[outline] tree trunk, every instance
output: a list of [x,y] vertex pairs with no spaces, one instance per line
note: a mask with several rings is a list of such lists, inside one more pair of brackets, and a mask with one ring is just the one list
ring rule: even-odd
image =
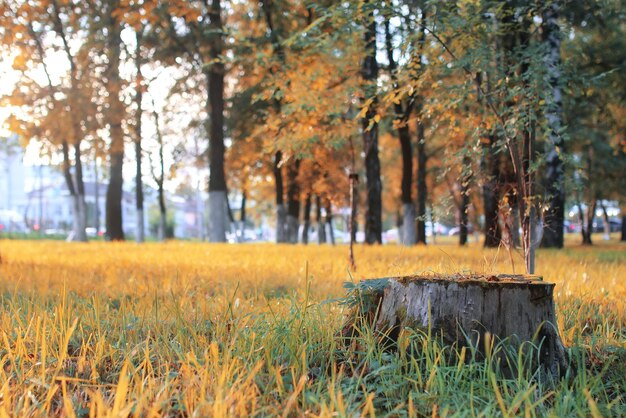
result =
[[603,200],[602,201],[601,199],[600,204],[602,211],[603,224],[604,234],[603,239],[606,240],[610,240],[610,222],[607,210]]
[[[554,284],[545,282],[535,277],[503,275],[493,276],[474,276],[457,275],[445,277],[404,277],[363,281],[356,287],[356,294],[349,295],[361,301],[360,306],[351,313],[342,331],[342,336],[350,340],[355,332],[354,328],[360,318],[369,322],[383,338],[381,342],[388,347],[395,346],[402,330],[408,328],[418,329],[443,339],[444,344],[460,347],[471,345],[477,348],[481,357],[489,356],[494,343],[505,339],[516,348],[525,342],[531,342],[540,347],[538,359],[541,366],[555,377],[563,376],[568,368],[568,355],[558,333],[553,297]],[[507,369],[511,363],[500,361],[504,371],[511,375],[518,371]]]
[[487,174],[483,187],[484,225],[484,230],[485,236],[484,247],[489,248],[494,248],[500,246],[501,232],[498,220],[499,218],[499,210],[498,183],[500,175],[498,156],[496,153],[494,137],[490,135],[486,147],[483,168]]
[[582,234],[582,245],[592,245],[593,222],[594,220],[597,203],[595,199],[593,201],[587,210],[587,214],[586,219],[582,220],[582,226],[581,230]]
[[75,239],[80,242],[87,242],[88,240],[86,232],[87,222],[87,207],[85,197],[85,191],[83,174],[82,163],[82,155],[80,147],[80,141],[76,141],[74,145],[75,155],[75,172],[74,176],[76,181],[76,188],[78,208],[78,227]]
[[321,206],[321,199],[319,195],[316,195],[316,216],[318,236],[318,244],[322,244],[326,243],[326,234],[324,220],[322,217]]
[[[68,99],[70,110],[72,141],[75,152],[74,175],[75,187],[69,187],[73,201],[73,207],[74,225],[72,237],[73,241],[87,242],[86,228],[87,224],[87,216],[81,154],[80,146],[82,137],[81,118],[82,110],[79,103],[79,84],[80,80],[77,71],[76,60],[71,51],[67,37],[67,31],[61,19],[62,12],[57,1],[53,1],[51,16],[53,20],[53,26],[54,30],[61,39],[64,51],[67,59],[70,65],[70,93]],[[43,47],[39,37],[35,35],[31,24],[30,26],[31,32],[36,42],[43,61]],[[48,78],[50,93],[53,89],[46,64],[43,62],[44,70]],[[66,174],[66,179],[72,181],[68,171]]]
[[164,151],[164,143],[159,123],[158,114],[155,108],[153,113],[155,120],[155,130],[156,130],[159,147],[158,151],[160,172],[159,177],[154,176],[158,187],[158,198],[160,218],[158,234],[158,240],[163,242],[166,238],[166,207],[164,189],[165,172]]
[[[417,174],[416,178],[417,188],[417,205],[416,222],[411,224],[416,224],[416,243],[426,245],[426,205],[428,197],[426,178],[426,171],[427,157],[425,147],[425,141],[424,126],[420,119],[418,120],[417,133]],[[421,108],[420,113],[417,118],[421,118]]]
[[352,171],[349,176],[350,190],[350,194],[349,199],[351,210],[350,209],[349,230],[350,239],[349,246],[349,259],[350,265],[354,271],[356,270],[356,266],[353,247],[356,242],[356,237],[357,223],[356,219],[357,215],[357,190],[358,174],[354,173],[354,154],[353,156]]
[[302,232],[302,236],[301,240],[303,244],[308,244],[309,239],[310,219],[312,201],[312,197],[310,191],[306,196],[305,200],[304,217],[304,224]]
[[300,211],[300,187],[298,179],[300,164],[300,160],[297,159],[288,165],[287,172],[288,170],[287,201],[287,238],[289,243],[296,244],[298,241],[299,223]]
[[143,84],[141,51],[142,33],[143,29],[136,31],[135,63],[136,67],[135,94],[136,113],[135,116],[135,139],[134,143],[135,147],[135,172],[135,187],[136,209],[136,242],[141,243],[145,241],[144,218],[144,199],[142,175],[142,148],[141,144],[142,138],[142,117],[143,111],[142,107],[143,91]]
[[378,143],[378,123],[375,118],[377,114],[378,103],[376,83],[378,78],[378,64],[376,58],[376,22],[372,11],[367,13],[367,29],[364,35],[366,54],[362,66],[362,76],[365,83],[364,97],[372,101],[362,121],[362,135],[365,158],[365,166],[367,193],[367,204],[365,218],[365,240],[367,244],[382,243],[382,184],[380,176],[380,165]]
[[246,213],[246,208],[247,194],[245,188],[242,192],[242,197],[240,211],[240,242],[245,242],[245,235]]
[[[63,163],[62,167],[64,179],[70,195],[71,200],[72,220],[73,224],[71,234],[67,238],[68,241],[74,241],[79,227],[78,201],[75,187],[70,168],[71,165],[69,155],[69,145],[65,139],[62,143],[62,147]],[[42,195],[41,190],[39,195]],[[40,229],[41,227],[41,221],[40,223]]]
[[224,162],[225,147],[224,142],[224,64],[222,60],[223,44],[222,33],[221,0],[212,0],[212,5],[208,12],[211,28],[213,32],[209,50],[211,62],[206,72],[208,80],[208,91],[209,95],[207,105],[210,118],[209,147],[209,164],[210,168],[209,189],[210,222],[209,229],[209,236],[210,242],[226,242],[226,228],[228,223],[226,185]]
[[328,226],[328,232],[329,238],[331,245],[335,245],[335,238],[332,220],[333,219],[332,212],[332,205],[330,201],[331,200],[327,200],[325,210],[326,208],[326,223]]
[[99,180],[100,182],[99,174],[97,156],[94,159],[95,186],[95,201],[94,226],[96,231],[96,235],[99,236],[100,232],[100,193]]
[[545,115],[549,129],[546,161],[545,184],[547,208],[544,217],[544,228],[541,246],[548,248],[562,248],[564,243],[564,224],[565,194],[564,165],[561,156],[565,151],[565,143],[560,132],[562,125],[562,97],[560,85],[561,71],[560,47],[561,43],[558,21],[558,2],[552,0],[546,8],[542,19],[543,41],[547,48],[545,62],[549,78],[551,91],[546,102],[546,110]]
[[[406,117],[407,111],[403,108],[402,101],[394,102],[394,111],[395,121],[398,125],[397,131],[402,155],[402,165],[401,198],[403,211],[402,220],[402,227],[397,230],[401,238],[401,243],[408,246],[414,245],[416,236],[415,221],[415,208],[412,197],[413,167],[413,159],[410,132]],[[387,57],[389,64],[389,69],[395,91],[399,88],[396,73],[396,64],[393,54],[393,49],[391,36],[389,19],[386,19],[384,24],[385,28],[385,41]]]
[[167,238],[167,215],[165,201],[164,190],[163,185],[163,181],[161,181],[158,186],[158,192],[159,214],[159,221],[158,236],[158,240],[162,242]]
[[622,214],[621,223],[621,236],[620,240],[623,242],[626,241],[626,214]]
[[284,203],[284,191],[282,171],[282,151],[276,151],[274,159],[273,171],[275,182],[276,206],[277,219],[276,226],[276,243],[283,243],[287,241],[286,230],[286,211]]
[[109,126],[110,144],[109,152],[110,168],[109,183],[106,196],[106,234],[108,239],[115,241],[124,240],[122,216],[123,181],[124,140],[124,133],[122,127],[122,123],[124,116],[124,107],[120,99],[121,81],[119,72],[121,43],[121,27],[113,12],[119,5],[119,1],[115,0],[108,3],[108,11],[105,15],[107,20],[107,30],[106,47],[108,64],[105,71],[107,96],[109,108],[106,114]]
[[462,191],[462,203],[459,209],[460,213],[459,215],[460,219],[459,230],[459,245],[463,246],[467,244],[468,240],[468,219],[469,199],[468,195]]
[[471,178],[471,162],[468,156],[464,156],[463,160],[461,188],[460,222],[459,243],[462,246],[466,245],[468,240],[469,207],[470,201],[469,191]]

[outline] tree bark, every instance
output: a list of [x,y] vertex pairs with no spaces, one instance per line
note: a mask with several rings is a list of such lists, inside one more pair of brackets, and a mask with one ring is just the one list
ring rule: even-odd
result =
[[[376,83],[378,78],[378,64],[376,58],[376,23],[373,11],[369,11],[367,15],[366,30],[364,35],[366,54],[362,66],[362,77],[365,83],[364,96],[371,101],[364,118],[362,118],[362,135],[365,158],[365,166],[367,193],[367,204],[365,218],[365,240],[367,244],[382,243],[382,184],[380,176],[380,165],[378,143],[378,123],[376,119],[378,103]],[[369,7],[369,1],[364,4]]]
[[122,127],[122,122],[124,115],[124,108],[120,98],[121,80],[119,72],[121,44],[121,26],[113,12],[120,5],[118,0],[108,2],[108,11],[105,15],[107,26],[106,51],[108,62],[105,73],[108,105],[109,109],[106,115],[108,120],[110,140],[110,147],[109,151],[110,167],[109,183],[106,196],[106,231],[107,239],[115,241],[125,240],[123,228],[122,213],[123,183],[124,135]]
[[331,245],[335,245],[335,238],[332,220],[333,219],[332,212],[332,205],[329,199],[328,201],[327,199],[325,208],[326,212],[326,223],[328,226],[328,234],[330,242]]
[[152,174],[157,186],[159,210],[159,226],[157,235],[158,241],[164,241],[166,238],[166,221],[167,223],[166,205],[164,191],[165,170],[164,151],[164,143],[159,120],[159,116],[153,102],[153,115],[158,145],[159,167],[159,176],[155,173],[153,168]]
[[275,189],[277,221],[276,226],[276,243],[283,243],[287,241],[286,228],[286,211],[284,203],[284,191],[282,169],[282,151],[276,151],[274,159],[273,171],[275,182]]
[[[413,159],[410,132],[406,117],[408,113],[403,107],[402,102],[399,101],[394,103],[394,113],[395,121],[398,125],[397,130],[402,156],[402,166],[401,197],[403,213],[402,229],[398,231],[401,238],[401,243],[408,246],[414,245],[416,239],[415,216],[415,208],[412,196],[413,170]],[[395,90],[399,89],[396,73],[396,64],[393,54],[393,49],[391,36],[389,19],[386,19],[384,24],[385,28],[385,41],[387,57],[389,64],[389,69]]]
[[582,225],[581,229],[582,237],[582,245],[592,245],[593,222],[594,220],[597,203],[598,201],[594,200],[588,208],[586,218],[582,218]]
[[470,199],[469,192],[471,177],[471,162],[468,156],[464,156],[463,161],[461,187],[460,193],[461,195],[459,235],[459,244],[462,246],[466,245],[468,241],[468,234],[469,212]]
[[321,198],[318,194],[316,197],[316,216],[318,236],[318,244],[322,244],[326,243],[326,236],[325,225],[324,220],[322,216],[322,211]]
[[488,176],[483,185],[483,201],[485,222],[484,229],[485,236],[484,247],[489,248],[494,248],[500,246],[501,236],[501,232],[498,220],[499,216],[498,182],[500,173],[497,155],[495,153],[494,137],[489,136],[489,144],[486,148],[485,165]]
[[76,197],[78,205],[78,227],[75,239],[80,242],[87,242],[88,240],[86,232],[87,222],[87,207],[85,197],[85,190],[82,163],[82,155],[80,147],[80,141],[76,141],[74,144],[75,156],[75,161],[74,165],[75,169],[76,191],[77,195]]
[[309,240],[310,218],[312,202],[312,197],[310,191],[306,196],[305,200],[304,217],[304,224],[303,226],[301,242],[306,245]]
[[242,197],[240,211],[240,242],[245,242],[245,234],[246,214],[246,210],[247,194],[245,188],[242,192]]
[[224,162],[225,147],[224,142],[224,65],[222,61],[223,43],[223,31],[220,0],[212,0],[211,6],[208,10],[208,15],[212,32],[212,39],[209,46],[211,62],[206,72],[206,76],[208,80],[208,96],[207,109],[210,116],[209,149],[209,165],[210,169],[209,186],[209,199],[210,213],[209,238],[211,242],[226,242],[226,228],[228,223],[226,185]]
[[467,195],[467,191],[462,191],[461,199],[462,199],[461,207],[459,208],[460,212],[459,239],[459,245],[464,246],[468,243],[468,220],[469,200],[469,196]]
[[136,33],[135,63],[136,67],[135,94],[136,111],[135,118],[135,139],[134,143],[135,149],[135,189],[136,211],[136,242],[141,243],[145,241],[144,218],[144,199],[142,173],[142,118],[143,110],[142,106],[143,94],[143,84],[141,50],[142,34],[143,29],[139,29]]
[[158,236],[158,240],[162,242],[166,240],[167,234],[167,213],[166,209],[164,193],[163,182],[161,181],[158,185],[158,192],[159,214],[159,221]]
[[[395,347],[402,329],[418,329],[443,339],[444,344],[460,347],[475,346],[482,357],[490,356],[491,343],[505,340],[517,349],[525,342],[533,342],[539,349],[538,364],[555,377],[563,376],[568,368],[569,357],[558,333],[553,297],[554,285],[535,277],[503,275],[493,276],[474,276],[456,275],[445,277],[403,277],[362,281],[356,288],[355,294],[349,295],[361,303],[350,314],[342,331],[342,336],[350,341],[355,332],[354,328],[360,319],[367,321],[374,327],[382,343],[389,348]],[[511,363],[499,361],[505,372],[512,374],[518,371],[507,369]]]
[[287,168],[288,179],[287,192],[287,238],[289,243],[296,244],[298,240],[300,209],[300,185],[298,179],[300,164],[301,160],[297,159],[290,163]]
[[605,240],[609,240],[610,238],[610,222],[607,210],[603,200],[600,201],[600,206],[602,210],[602,214],[603,224],[604,234],[603,239]]
[[[87,227],[87,212],[80,145],[82,141],[81,117],[82,111],[80,107],[79,76],[77,72],[76,60],[70,48],[67,36],[67,31],[61,19],[62,12],[58,1],[54,0],[52,3],[52,14],[54,30],[61,39],[63,45],[63,49],[70,65],[70,93],[68,100],[71,122],[72,142],[75,152],[74,165],[75,171],[73,176],[75,183],[75,187],[70,188],[73,203],[74,229],[72,241],[87,242],[86,225]],[[42,48],[39,37],[35,36],[38,48]],[[66,176],[66,180],[72,181],[72,176]],[[43,60],[43,54],[41,50],[40,51]],[[49,76],[46,69],[46,75]],[[50,89],[52,90],[51,82]]]
[[545,61],[549,77],[551,92],[547,101],[545,116],[549,127],[548,140],[548,146],[546,160],[545,185],[547,208],[544,217],[544,228],[541,246],[548,248],[562,248],[564,243],[565,189],[563,156],[565,143],[560,132],[562,125],[562,97],[560,84],[561,70],[560,48],[561,42],[558,22],[559,6],[557,1],[552,1],[546,8],[542,19],[543,41],[546,45],[547,53]]
[[424,126],[421,120],[421,108],[418,116],[417,135],[417,174],[416,178],[417,188],[417,205],[416,222],[411,224],[416,224],[416,243],[425,245],[427,243],[426,238],[426,207],[428,196],[426,178],[426,174],[427,156],[425,146],[425,141]]

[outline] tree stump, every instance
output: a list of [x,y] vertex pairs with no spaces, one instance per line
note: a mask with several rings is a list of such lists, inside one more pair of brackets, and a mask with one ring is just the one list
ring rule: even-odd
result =
[[538,277],[514,275],[456,275],[452,276],[414,276],[369,280],[363,281],[357,285],[351,295],[355,306],[342,330],[342,337],[353,337],[355,323],[359,320],[366,322],[389,342],[396,343],[401,330],[405,328],[420,329],[442,338],[446,345],[467,346],[471,344],[484,354],[484,342],[488,334],[498,340],[505,340],[518,348],[523,342],[531,342],[540,347],[539,363],[555,377],[563,375],[568,367],[567,352],[560,338],[556,323],[553,296],[554,284],[545,282]]

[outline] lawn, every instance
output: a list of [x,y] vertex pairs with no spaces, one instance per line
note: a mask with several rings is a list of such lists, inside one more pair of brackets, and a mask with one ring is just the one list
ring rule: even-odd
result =
[[[162,415],[225,416],[356,416],[515,416],[625,416],[626,408],[626,244],[599,241],[594,248],[584,248],[571,241],[565,251],[539,250],[536,272],[556,284],[557,321],[564,343],[570,348],[572,372],[555,382],[533,369],[523,369],[515,376],[504,376],[492,360],[466,362],[462,360],[473,353],[444,349],[435,337],[406,330],[400,343],[418,347],[410,355],[380,350],[368,329],[362,329],[359,352],[348,352],[336,338],[346,309],[338,300],[346,295],[342,283],[366,278],[430,272],[511,272],[513,268],[506,250],[485,251],[476,244],[464,249],[451,245],[405,248],[396,246],[356,247],[357,271],[348,271],[346,246],[226,245],[180,242],[162,244],[106,243],[72,244],[48,241],[0,241],[0,297],[0,416],[158,416]],[[515,253],[515,268],[519,273],[524,263]]]

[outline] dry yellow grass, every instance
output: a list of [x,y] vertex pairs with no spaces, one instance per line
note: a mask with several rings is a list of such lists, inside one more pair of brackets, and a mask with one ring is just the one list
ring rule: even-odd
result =
[[[462,249],[452,245],[407,248],[393,246],[356,248],[358,272],[347,272],[346,246],[217,245],[176,242],[162,244],[106,243],[73,244],[39,241],[0,241],[0,289],[2,296],[0,319],[0,412],[1,416],[58,415],[106,416],[180,414],[202,416],[300,414],[322,415],[396,411],[423,413],[433,407],[458,413],[430,385],[436,385],[436,378],[394,391],[398,396],[375,394],[372,388],[339,368],[333,354],[337,349],[333,336],[341,321],[342,307],[320,301],[343,296],[343,281],[426,272],[512,272],[509,256],[502,251],[484,251],[475,245]],[[584,347],[589,353],[609,347],[625,349],[624,328],[626,321],[626,246],[615,241],[590,249],[573,245],[563,251],[539,251],[537,273],[556,284],[557,319],[566,344]],[[521,398],[513,390],[490,385],[483,396],[493,395],[493,403],[476,406],[476,413],[497,412],[503,405],[533,414],[570,410],[565,396],[548,404],[531,391]],[[589,395],[576,397],[574,411],[591,411],[599,406],[606,413],[624,405],[623,396],[589,384]],[[423,393],[429,393],[429,404],[414,405]],[[516,256],[518,273],[524,263]]]

